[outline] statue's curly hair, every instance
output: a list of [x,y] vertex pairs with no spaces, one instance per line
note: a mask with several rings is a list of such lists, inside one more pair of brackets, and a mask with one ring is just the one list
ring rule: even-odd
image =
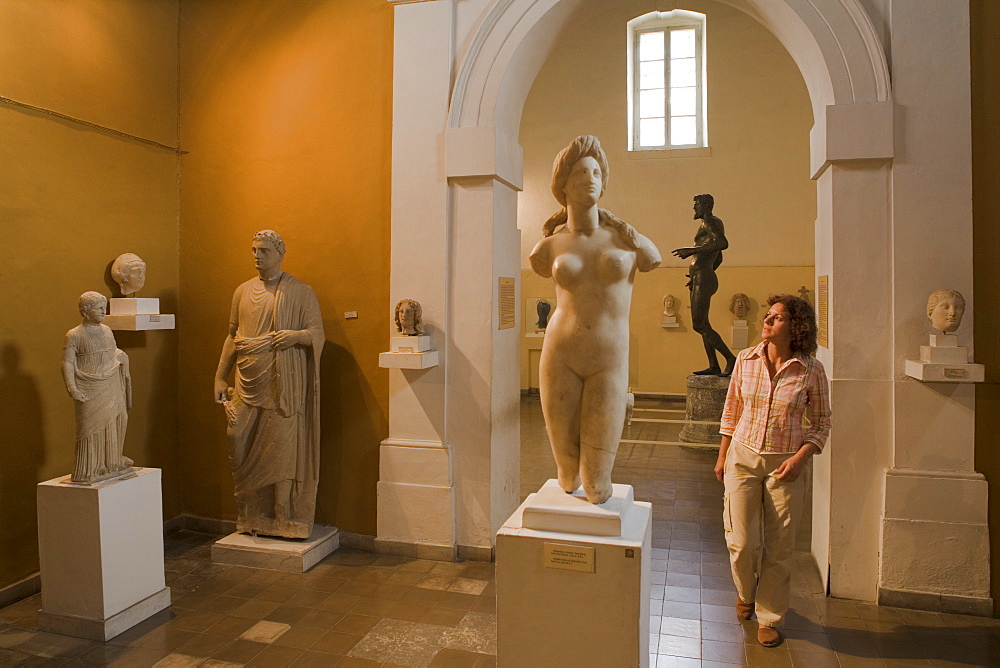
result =
[[101,293],[94,291],[88,291],[79,296],[78,306],[80,314],[85,317],[85,312],[101,303],[107,304],[107,298]]
[[409,306],[413,309],[414,319],[414,329],[418,335],[422,335],[424,331],[422,319],[422,307],[418,301],[412,299],[404,298],[399,301],[395,307],[394,316],[395,324],[399,333],[404,333],[400,318],[400,314],[404,306]]
[[285,253],[285,245],[281,236],[275,231],[267,229],[256,232],[253,236],[253,241],[263,241],[269,243],[282,258]]
[[815,313],[813,307],[802,298],[788,294],[776,294],[770,296],[767,301],[768,307],[772,306],[777,303],[783,304],[788,313],[791,333],[791,342],[790,347],[792,352],[813,355],[817,349],[817,326]]

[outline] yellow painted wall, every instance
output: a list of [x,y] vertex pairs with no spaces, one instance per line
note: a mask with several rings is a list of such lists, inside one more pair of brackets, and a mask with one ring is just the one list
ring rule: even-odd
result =
[[[321,364],[322,458],[316,520],[352,532],[374,534],[379,442],[387,436],[388,375],[377,366],[378,353],[387,349],[390,315],[388,306],[392,35],[392,7],[383,0],[302,0],[292,3],[238,0],[185,1],[181,3],[180,128],[183,149],[181,195],[181,301],[185,319],[180,334],[180,456],[185,465],[185,511],[199,516],[235,518],[223,412],[212,400],[212,381],[226,330],[232,293],[238,284],[255,275],[249,249],[253,232],[271,227],[283,235],[287,248],[283,269],[312,286],[319,297],[327,338]],[[345,311],[358,311],[358,319],[344,320]]]
[[[0,588],[38,570],[34,484],[72,471],[75,434],[73,404],[62,383],[60,363],[65,332],[80,322],[76,298],[89,289],[112,295],[109,265],[121,252],[135,252],[148,262],[148,278],[141,297],[160,297],[162,312],[178,313],[177,193],[178,158],[174,151],[154,147],[35,111],[0,103],[0,220],[5,257],[0,267],[5,317],[0,325],[0,484]],[[177,0],[123,2],[112,0],[5,0],[0,3],[0,95],[169,145],[176,145],[176,72]],[[177,332],[117,333],[117,342],[130,356],[134,398],[124,452],[140,465],[163,468],[164,517],[181,512],[180,477],[176,459]]]
[[1000,613],[1000,516],[1000,318],[1000,274],[997,269],[1000,263],[1000,189],[997,185],[1000,173],[1000,49],[997,37],[1000,32],[1000,4],[992,0],[972,0],[970,7],[972,26],[973,200],[974,230],[975,361],[986,365],[986,382],[976,387],[976,469],[985,475],[989,483],[989,518],[991,541],[992,594],[996,613]]
[[[719,272],[720,288],[712,303],[711,323],[728,342],[733,316],[727,311],[733,293],[745,292],[759,305],[773,292],[814,288],[814,233],[816,189],[808,174],[811,107],[803,79],[788,53],[768,31],[744,13],[713,0],[691,0],[674,6],[707,14],[708,129],[710,157],[674,157],[688,153],[627,152],[625,23],[653,9],[648,1],[628,0],[564,31],[535,81],[522,114],[520,140],[525,156],[525,187],[519,198],[518,223],[522,233],[522,298],[554,295],[550,280],[539,279],[528,270],[527,255],[541,236],[541,223],[559,207],[550,190],[552,159],[577,134],[598,135],[610,161],[610,180],[601,205],[631,223],[657,245],[665,259],[662,268],[637,276],[632,304],[631,383],[636,392],[685,392],[685,375],[708,366],[700,336],[691,329],[689,290],[685,287],[687,262],[671,256],[670,250],[691,244],[699,223],[692,219],[692,197],[706,191],[716,198],[715,213],[724,221],[730,245]],[[677,296],[682,329],[660,329],[663,295]],[[538,341],[522,337],[522,388],[530,386],[530,347]],[[766,309],[756,309],[748,318],[759,318]]]

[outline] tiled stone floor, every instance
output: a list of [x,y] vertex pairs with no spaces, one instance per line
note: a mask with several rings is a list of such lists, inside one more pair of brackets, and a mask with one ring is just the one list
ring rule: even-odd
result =
[[[495,666],[496,634],[493,565],[473,562],[455,564],[394,558],[341,549],[305,574],[289,574],[210,564],[209,547],[215,536],[180,531],[166,539],[166,565],[174,606],[105,644],[37,632],[34,618],[41,601],[36,595],[0,610],[0,665],[233,666]],[[738,622],[733,611],[734,594],[721,527],[721,486],[710,472],[715,455],[672,446],[622,444],[616,463],[614,481],[633,484],[637,498],[654,503],[650,666],[908,666],[1000,666],[1000,620],[887,608],[825,597],[808,555],[808,520],[801,529],[791,610],[785,628],[787,642],[772,650],[757,645],[755,622]],[[555,473],[536,397],[522,401],[522,498]],[[625,434],[625,439],[677,441],[678,424],[635,423]],[[640,400],[636,417],[664,417],[640,409],[671,405]]]

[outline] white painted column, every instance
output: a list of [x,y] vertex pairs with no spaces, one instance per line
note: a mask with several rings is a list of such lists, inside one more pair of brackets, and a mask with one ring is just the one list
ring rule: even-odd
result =
[[[490,557],[496,532],[519,503],[519,373],[517,365],[520,325],[520,240],[516,222],[516,196],[521,187],[522,152],[516,141],[491,127],[451,128],[447,135],[447,171],[451,186],[453,258],[451,315],[455,324],[449,350],[448,431],[455,446],[456,520],[460,556]],[[500,329],[499,283],[502,278],[514,279],[514,327]]]
[[812,549],[825,584],[833,596],[875,601],[878,572],[879,524],[884,470],[891,450],[891,346],[890,161],[893,156],[893,108],[890,102],[827,106],[811,132],[812,167],[817,181],[816,274],[829,277],[828,347],[821,347],[817,356],[823,363],[830,381],[834,428],[824,453],[813,458],[814,474]]
[[896,159],[893,169],[893,280],[894,444],[890,469],[886,470],[878,599],[881,603],[945,611],[990,615],[989,532],[987,522],[987,481],[974,470],[975,386],[919,382],[903,375],[904,358],[915,357],[930,332],[925,310],[928,294],[939,288],[957,289],[966,297],[967,309],[958,334],[962,344],[973,349],[971,131],[968,3],[960,2],[928,3],[911,0],[893,0],[891,13],[893,81],[896,100]]
[[424,370],[390,369],[389,437],[381,443],[376,551],[414,557],[450,560],[455,556],[455,512],[451,449],[446,428],[449,321],[448,295],[451,266],[449,239],[448,188],[444,167],[443,147],[450,92],[453,34],[452,0],[427,0],[420,2],[395,3],[392,195],[390,309],[402,298],[414,298],[422,304],[425,329],[439,355],[439,366]]

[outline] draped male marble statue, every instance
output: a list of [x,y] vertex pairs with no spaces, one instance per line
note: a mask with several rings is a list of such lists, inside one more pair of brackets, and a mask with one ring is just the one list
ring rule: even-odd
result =
[[133,461],[122,454],[127,425],[127,410],[131,408],[131,383],[127,355],[117,347],[112,331],[103,322],[107,309],[107,299],[100,293],[90,291],[82,294],[79,300],[79,309],[83,322],[66,333],[62,370],[66,389],[75,402],[76,431],[75,464],[70,480],[74,483],[90,484],[130,474]]
[[[288,538],[309,538],[313,527],[319,467],[319,370],[320,356],[325,338],[318,300],[312,288],[280,269],[286,247],[279,233],[264,229],[253,236],[252,251],[258,275],[237,287],[232,302],[228,331],[215,377],[215,400],[226,408],[230,454],[238,513],[237,528],[238,532]],[[235,386],[230,388],[227,380],[235,366]]]

